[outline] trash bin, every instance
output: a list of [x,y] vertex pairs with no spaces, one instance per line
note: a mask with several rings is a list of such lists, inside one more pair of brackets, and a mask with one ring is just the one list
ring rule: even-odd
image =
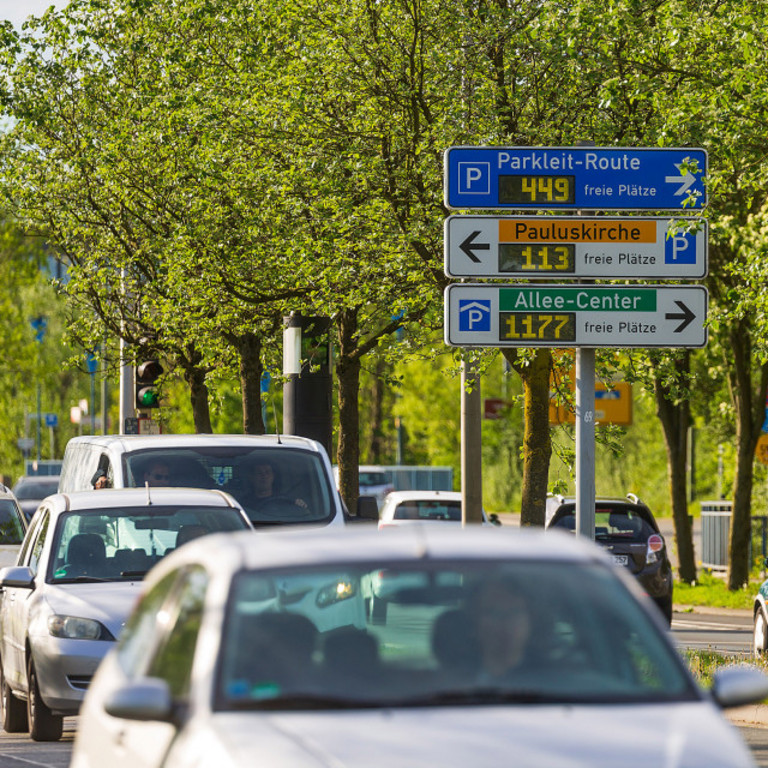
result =
[[702,562],[703,568],[724,569],[728,568],[729,544],[729,536],[732,513],[732,501],[707,501],[701,503]]

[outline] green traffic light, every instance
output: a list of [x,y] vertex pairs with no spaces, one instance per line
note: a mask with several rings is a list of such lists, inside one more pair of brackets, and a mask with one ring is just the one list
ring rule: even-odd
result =
[[157,407],[159,403],[159,399],[157,391],[151,387],[145,387],[140,389],[137,395],[137,402],[140,407]]

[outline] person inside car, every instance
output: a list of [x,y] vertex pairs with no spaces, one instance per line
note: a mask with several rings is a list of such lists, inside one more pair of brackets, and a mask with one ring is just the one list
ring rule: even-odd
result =
[[474,620],[479,653],[482,669],[481,676],[488,681],[502,680],[522,669],[532,636],[533,623],[530,609],[525,598],[518,589],[502,580],[494,580],[481,585],[471,608]]

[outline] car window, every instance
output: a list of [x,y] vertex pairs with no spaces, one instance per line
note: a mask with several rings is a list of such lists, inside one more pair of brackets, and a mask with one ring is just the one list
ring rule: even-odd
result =
[[121,634],[116,652],[119,665],[128,677],[133,678],[143,674],[153,650],[157,631],[167,624],[167,616],[160,612],[180,576],[179,571],[174,571],[165,577],[149,591],[143,595],[129,618]]
[[248,529],[248,524],[238,509],[229,507],[176,504],[130,507],[101,508],[68,512],[60,516],[53,545],[49,579],[54,583],[91,578],[115,580],[140,578],[156,563],[172,550],[194,537],[211,533]]
[[24,537],[25,530],[21,518],[21,514],[15,502],[11,499],[0,499],[0,544],[21,544]]
[[384,472],[366,472],[364,471],[359,473],[359,486],[368,486],[385,485],[390,482]]
[[394,519],[409,520],[438,520],[461,521],[461,502],[447,501],[416,500],[402,503],[395,508]]
[[[326,467],[320,454],[311,451],[258,447],[201,446],[197,447],[150,449],[124,454],[125,486],[143,486],[156,462],[162,463],[167,469],[167,478],[164,483],[171,486],[221,489],[231,494],[243,507],[254,525],[297,524],[329,522],[335,513],[335,491],[329,482]],[[268,487],[263,480],[267,473],[270,477]]]
[[384,560],[362,568],[354,563],[332,569],[241,573],[234,582],[222,632],[221,656],[217,665],[217,709],[292,709],[349,706],[399,706],[484,705],[501,702],[582,703],[622,703],[696,700],[699,694],[676,650],[607,564],[529,560],[525,562],[430,562],[402,565]]
[[57,492],[58,486],[58,477],[51,480],[26,481],[18,485],[14,491],[15,496],[19,499],[26,500],[40,500]]
[[[645,543],[652,534],[656,532],[644,515],[640,511],[629,506],[615,507],[602,507],[598,506],[595,510],[595,540],[599,542],[616,542]],[[571,530],[575,530],[575,510],[571,509],[551,522],[552,527],[565,528]]]
[[28,558],[26,563],[35,575],[37,574],[39,563],[43,550],[49,528],[50,518],[49,510],[45,510],[42,514],[34,539],[31,543],[30,549],[27,554]]
[[188,694],[195,649],[202,619],[205,597],[209,579],[203,568],[193,567],[186,570],[179,580],[171,600],[162,607],[168,622],[168,629],[157,649],[146,671],[147,675],[163,679],[168,683],[173,697],[178,699]]

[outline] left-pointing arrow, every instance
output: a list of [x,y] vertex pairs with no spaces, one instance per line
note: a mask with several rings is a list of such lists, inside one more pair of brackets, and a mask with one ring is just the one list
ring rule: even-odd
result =
[[460,245],[460,249],[475,263],[480,263],[480,259],[474,253],[475,250],[490,250],[490,243],[475,243],[474,239],[481,234],[480,230],[471,232]]
[[691,322],[697,316],[681,301],[676,299],[675,304],[683,311],[680,313],[666,313],[665,318],[672,320],[680,320],[684,321],[673,331],[676,333],[682,332]]

